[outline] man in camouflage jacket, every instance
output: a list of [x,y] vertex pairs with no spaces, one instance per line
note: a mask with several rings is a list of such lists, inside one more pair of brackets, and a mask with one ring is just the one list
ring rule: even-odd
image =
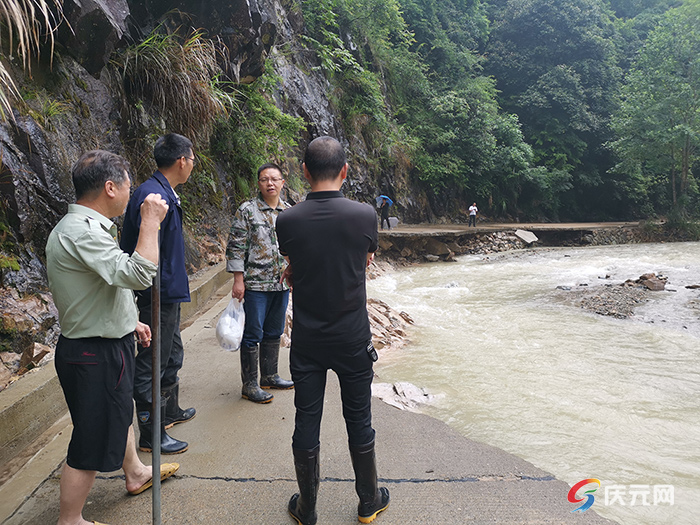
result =
[[[279,254],[275,225],[278,214],[290,206],[279,198],[284,182],[280,166],[269,163],[260,167],[258,171],[258,187],[260,191],[257,197],[243,203],[238,209],[233,220],[226,251],[227,271],[235,274],[231,297],[244,300],[245,324],[240,352],[242,385],[242,397],[256,403],[269,403],[274,396],[262,389],[293,389],[293,382],[282,379],[278,374],[278,362],[280,338],[284,331],[286,311],[289,297],[289,290],[286,284],[279,282],[285,266],[284,258]],[[258,384],[258,362],[260,367],[260,381]]]

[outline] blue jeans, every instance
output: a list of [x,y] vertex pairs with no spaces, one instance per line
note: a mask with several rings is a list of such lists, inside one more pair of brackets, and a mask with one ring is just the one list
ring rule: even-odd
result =
[[245,324],[242,340],[242,346],[249,348],[255,346],[264,339],[277,339],[284,333],[285,319],[289,296],[289,291],[278,291],[268,292],[245,290],[244,300]]

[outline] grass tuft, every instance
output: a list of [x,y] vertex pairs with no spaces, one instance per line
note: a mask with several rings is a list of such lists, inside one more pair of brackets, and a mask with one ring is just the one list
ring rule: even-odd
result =
[[[39,56],[42,42],[49,42],[53,57],[54,33],[62,18],[62,0],[57,0],[0,0],[0,41],[8,46],[12,53],[16,51],[21,60],[25,70],[30,71],[32,58]],[[0,62],[0,119],[6,120],[8,115],[12,115],[11,101],[20,98],[19,93],[11,76],[5,65]],[[51,11],[51,3],[55,8],[55,12]]]
[[216,119],[227,116],[235,107],[235,99],[224,90],[219,80],[221,70],[217,62],[217,52],[213,42],[205,37],[200,29],[183,38],[176,34],[162,34],[162,25],[141,42],[125,49],[113,62],[121,76],[122,103],[123,116],[131,122],[137,122],[142,111],[138,103],[145,103],[157,112],[169,129],[187,136],[196,143],[206,143]]

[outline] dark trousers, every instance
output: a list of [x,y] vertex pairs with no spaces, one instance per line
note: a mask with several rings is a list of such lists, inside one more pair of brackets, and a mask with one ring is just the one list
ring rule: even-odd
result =
[[290,356],[290,367],[295,390],[294,404],[296,409],[295,426],[292,445],[294,449],[310,450],[318,446],[326,383],[327,372],[330,368],[337,374],[340,383],[342,406],[350,446],[361,446],[373,441],[375,433],[371,424],[371,385],[373,378],[372,361],[366,351],[367,342],[359,344],[349,345],[303,346],[292,344]]
[[387,229],[391,229],[391,227],[388,215],[387,216],[383,216],[382,214],[381,221],[381,229],[384,229],[384,224],[386,221]]
[[[184,357],[184,350],[180,333],[180,303],[161,304],[161,387],[165,388],[178,382],[178,373],[182,366]],[[148,347],[137,346],[138,351],[135,364],[134,391],[133,396],[137,404],[152,404],[152,350],[154,342]],[[151,303],[145,304],[139,301],[140,321],[151,326]]]
[[476,215],[469,215],[469,220],[468,227],[473,226],[475,227],[476,225]]

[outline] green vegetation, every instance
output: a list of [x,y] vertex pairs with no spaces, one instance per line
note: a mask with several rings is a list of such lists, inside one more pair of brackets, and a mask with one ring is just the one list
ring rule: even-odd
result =
[[114,69],[113,84],[121,102],[122,127],[126,152],[138,181],[144,180],[156,169],[152,157],[153,145],[159,136],[168,132],[180,133],[193,141],[199,162],[182,194],[183,206],[187,208],[190,222],[200,217],[200,204],[206,202],[220,207],[223,197],[222,188],[217,186],[218,175],[216,166],[209,154],[209,141],[217,122],[226,120],[232,112],[238,111],[236,98],[230,91],[231,87],[220,79],[222,72],[217,61],[217,51],[213,42],[205,37],[202,31],[195,31],[182,35],[177,32],[168,33],[161,24],[144,40],[122,50],[112,61]]
[[[6,271],[19,271],[20,265],[15,252],[14,236],[11,228],[8,223],[6,215],[6,204],[0,196],[0,287],[3,286],[3,279]],[[4,177],[3,173],[0,177]]]
[[158,28],[143,41],[127,48],[113,61],[121,75],[124,105],[129,120],[138,120],[139,102],[145,103],[164,120],[168,128],[191,138],[197,143],[206,143],[215,119],[227,115],[233,104],[233,100],[219,85],[220,70],[216,57],[216,50],[212,41],[204,38],[202,31],[196,31],[182,38],[176,33],[169,34],[160,32],[162,28]]
[[645,45],[633,63],[622,93],[622,103],[613,123],[617,139],[611,144],[622,160],[615,169],[631,176],[636,183],[639,194],[651,199],[656,209],[673,210],[668,221],[681,224],[692,210],[697,210],[700,194],[692,169],[700,159],[700,0],[690,0],[681,7],[668,11],[648,37]]
[[699,192],[692,170],[696,166],[700,126],[697,116],[700,26],[697,0],[373,0],[300,0],[309,33],[303,39],[317,55],[320,67],[333,84],[333,99],[339,109],[348,135],[363,139],[370,154],[366,162],[372,171],[386,172],[398,169],[426,193],[435,214],[457,217],[467,201],[478,200],[487,216],[582,220],[637,217],[665,213],[682,205],[685,214],[698,214]]
[[221,208],[225,191],[236,201],[248,196],[255,185],[255,172],[260,164],[274,160],[280,162],[291,153],[304,129],[303,120],[283,113],[273,102],[271,95],[280,78],[267,74],[249,86],[241,86],[221,80],[222,72],[217,61],[217,51],[212,41],[207,39],[201,30],[181,37],[178,33],[165,33],[162,25],[143,41],[127,48],[113,59],[120,99],[127,154],[139,178],[146,178],[153,171],[152,148],[157,137],[166,132],[178,132],[192,139],[199,161],[188,184],[182,189],[183,206],[191,223],[201,217],[202,203],[207,202],[214,208]]
[[455,0],[397,0],[386,2],[371,0],[324,0],[301,2],[323,68],[328,71],[334,86],[334,96],[349,134],[362,137],[370,154],[368,164],[373,171],[390,173],[398,169],[424,190],[435,213],[455,216],[469,199],[487,201],[498,214],[517,213],[517,188],[527,183],[533,157],[531,148],[524,143],[517,118],[500,112],[494,81],[481,74],[483,60],[474,49],[486,39],[488,23],[483,7],[478,3]]
[[[224,168],[230,175],[230,196],[234,202],[240,202],[250,196],[256,189],[256,174],[258,167],[267,162],[274,162],[284,164],[285,159],[292,154],[305,127],[303,119],[283,113],[274,103],[271,94],[281,80],[272,74],[267,73],[250,85],[244,85],[236,87],[236,98],[239,110],[228,119],[219,120],[211,144],[211,154]],[[291,174],[286,175],[288,184],[299,191],[301,182]]]
[[55,100],[45,91],[40,92],[30,92],[23,94],[22,98],[26,104],[28,109],[27,113],[41,126],[46,130],[54,130],[53,120],[68,112],[70,107],[67,103]]

